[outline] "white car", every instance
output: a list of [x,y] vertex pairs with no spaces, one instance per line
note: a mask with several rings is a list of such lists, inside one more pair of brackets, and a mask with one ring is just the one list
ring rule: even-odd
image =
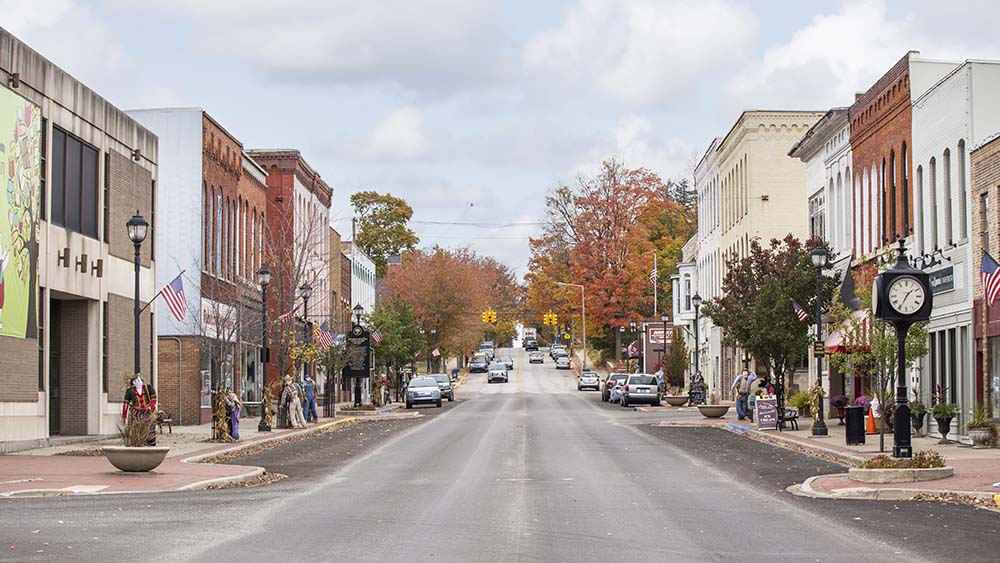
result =
[[600,389],[600,381],[597,373],[590,371],[583,371],[578,378],[578,386],[577,384],[578,391],[582,391],[584,389],[592,389],[596,391]]
[[656,377],[648,374],[631,374],[626,381],[620,399],[621,406],[626,407],[636,403],[647,403],[653,406],[660,406],[660,399]]
[[508,372],[504,363],[494,363],[489,366],[487,378],[488,383],[492,383],[495,381],[500,381],[506,384],[509,380]]
[[556,369],[570,369],[570,361],[568,356],[559,356],[556,358],[555,365]]

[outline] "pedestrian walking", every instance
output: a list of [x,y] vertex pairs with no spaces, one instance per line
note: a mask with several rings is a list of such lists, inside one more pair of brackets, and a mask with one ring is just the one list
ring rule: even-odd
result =
[[305,422],[309,422],[311,417],[313,422],[318,422],[318,417],[316,405],[316,396],[317,386],[311,375],[307,375],[302,385],[302,389],[304,397],[304,414]]
[[745,368],[740,375],[734,380],[731,389],[735,395],[738,420],[744,420],[748,415],[748,405],[751,385],[757,378],[756,373],[748,372]]

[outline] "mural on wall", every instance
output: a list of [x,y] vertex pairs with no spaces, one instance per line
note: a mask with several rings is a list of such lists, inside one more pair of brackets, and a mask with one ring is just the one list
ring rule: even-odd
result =
[[36,276],[40,190],[42,118],[39,107],[5,88],[0,87],[0,183],[0,189],[6,188],[0,199],[0,335],[24,338],[28,336],[35,338],[37,333],[37,289]]

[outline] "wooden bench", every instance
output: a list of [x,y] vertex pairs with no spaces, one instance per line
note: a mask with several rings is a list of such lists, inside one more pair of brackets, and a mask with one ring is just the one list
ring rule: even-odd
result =
[[790,425],[793,430],[799,430],[797,420],[799,416],[798,410],[793,408],[786,408],[783,415],[781,421],[783,425],[786,422],[790,424]]
[[173,420],[171,415],[165,411],[159,410],[156,414],[156,423],[161,435],[163,433],[161,429],[165,423],[168,427],[169,434],[172,434],[172,424]]

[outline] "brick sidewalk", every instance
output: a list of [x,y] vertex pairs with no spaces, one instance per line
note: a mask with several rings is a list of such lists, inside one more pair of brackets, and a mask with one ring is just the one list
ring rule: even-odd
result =
[[163,492],[204,488],[210,485],[248,480],[262,473],[264,469],[258,467],[201,463],[195,461],[227,451],[244,448],[297,435],[312,433],[334,425],[356,420],[355,416],[321,420],[320,424],[311,424],[308,428],[276,430],[269,433],[257,433],[255,419],[246,419],[247,429],[240,442],[220,443],[203,441],[210,435],[205,427],[177,427],[174,434],[159,437],[158,444],[171,446],[171,453],[156,470],[148,473],[127,473],[116,470],[103,456],[83,456],[57,455],[69,450],[82,450],[117,443],[115,439],[41,449],[0,456],[0,497],[151,492]]

